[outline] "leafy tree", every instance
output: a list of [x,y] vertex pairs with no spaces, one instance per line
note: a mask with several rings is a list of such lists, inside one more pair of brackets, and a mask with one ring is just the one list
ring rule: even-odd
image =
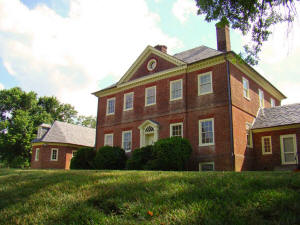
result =
[[279,23],[287,23],[290,25],[297,13],[296,11],[295,2],[300,0],[195,0],[198,8],[198,15],[205,15],[205,19],[207,22],[216,21],[220,21],[220,25],[230,24],[233,29],[238,29],[245,35],[251,31],[252,43],[244,46],[245,54],[240,54],[249,64],[254,65],[258,64],[259,59],[258,54],[261,50],[263,42],[268,40],[268,38],[271,33],[271,27]]
[[92,128],[96,128],[96,117],[92,116],[85,116],[82,115],[78,116],[76,124],[81,125],[83,126]]

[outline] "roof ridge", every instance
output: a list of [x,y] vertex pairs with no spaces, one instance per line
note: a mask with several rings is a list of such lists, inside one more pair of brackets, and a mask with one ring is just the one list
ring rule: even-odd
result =
[[69,123],[67,122],[60,121],[56,120],[56,121],[55,120],[53,124],[56,122],[57,122],[65,124],[72,126],[74,126],[86,128],[90,129],[94,129],[96,128],[87,127],[82,125]]

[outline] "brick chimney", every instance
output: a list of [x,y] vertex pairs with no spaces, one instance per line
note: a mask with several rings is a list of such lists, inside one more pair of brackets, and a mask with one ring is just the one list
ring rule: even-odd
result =
[[219,51],[226,52],[231,51],[230,35],[229,26],[227,25],[220,25],[220,23],[218,23],[216,24],[217,42],[217,48]]
[[156,45],[154,48],[162,52],[167,53],[167,46],[163,45]]

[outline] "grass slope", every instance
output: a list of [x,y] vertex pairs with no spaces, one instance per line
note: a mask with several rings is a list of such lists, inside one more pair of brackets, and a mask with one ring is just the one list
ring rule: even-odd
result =
[[255,224],[300,224],[300,173],[282,172],[248,172],[242,173],[224,172],[210,172],[206,173],[192,172],[160,172],[114,171],[69,171],[47,170],[10,170],[0,169],[0,224],[114,224],[232,224],[236,225]]

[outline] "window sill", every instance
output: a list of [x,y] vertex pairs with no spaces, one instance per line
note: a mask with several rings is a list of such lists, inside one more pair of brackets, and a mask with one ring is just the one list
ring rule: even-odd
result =
[[124,113],[126,111],[132,111],[133,109],[134,108],[130,108],[128,109],[123,109]]
[[216,143],[208,143],[206,144],[199,144],[199,147],[212,146],[216,145],[214,144]]
[[184,99],[181,97],[180,98],[170,99],[170,101],[175,101]]
[[272,152],[268,152],[268,153],[263,152],[262,155],[272,155]]
[[109,113],[111,114],[106,114],[106,116],[111,116],[116,114],[114,113]]
[[153,104],[146,104],[145,107],[152,106],[156,105],[156,103],[151,103]]
[[213,92],[208,92],[206,93],[198,93],[198,96],[202,96],[210,94],[213,94]]
[[243,96],[246,100],[251,101],[250,97]]

